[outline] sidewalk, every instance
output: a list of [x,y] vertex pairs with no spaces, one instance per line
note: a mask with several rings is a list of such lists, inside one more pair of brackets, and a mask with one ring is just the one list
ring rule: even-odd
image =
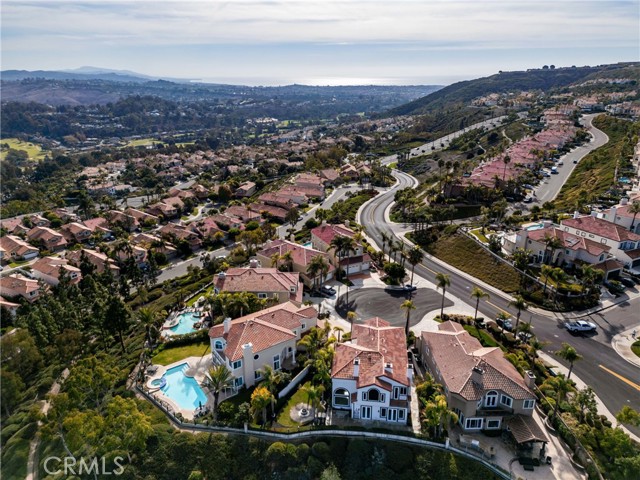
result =
[[[631,350],[631,346],[635,341],[640,340],[640,324],[614,336],[612,340],[612,346],[621,357],[630,363],[640,368],[640,358]],[[635,338],[632,332],[636,332]]]
[[[552,356],[542,351],[538,351],[538,357],[543,360],[547,364],[553,366],[555,370],[566,376],[568,373],[568,368],[564,366]],[[599,414],[606,416],[609,421],[611,421],[612,425],[616,425],[617,423],[615,416],[604,404],[596,394],[595,398],[597,405]],[[585,389],[588,385],[572,372],[571,380],[575,382],[577,389]],[[630,436],[635,441],[640,443],[640,438],[631,432],[623,426],[621,426],[622,430]]]

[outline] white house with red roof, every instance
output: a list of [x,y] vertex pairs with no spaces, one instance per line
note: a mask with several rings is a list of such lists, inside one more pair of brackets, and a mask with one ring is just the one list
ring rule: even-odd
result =
[[35,258],[39,255],[39,250],[19,237],[12,235],[6,235],[0,238],[0,248],[3,253],[1,260],[4,262],[9,262],[17,260],[31,260]]
[[79,283],[82,277],[80,269],[74,266],[70,265],[68,260],[64,258],[47,256],[39,259],[31,266],[32,270],[33,276],[41,280],[51,286],[57,286],[60,282],[62,276],[66,275],[70,284],[75,284]]
[[214,289],[216,293],[225,292],[248,292],[256,294],[261,299],[274,299],[278,303],[293,302],[299,305],[302,301],[303,295],[303,285],[300,279],[300,274],[296,272],[282,272],[274,268],[230,268],[225,272],[221,272],[214,277]]
[[234,389],[244,386],[253,386],[261,380],[264,367],[268,366],[276,370],[282,369],[285,364],[295,366],[296,345],[301,336],[317,325],[317,310],[313,307],[296,305],[292,302],[286,302],[234,320],[227,318],[222,324],[211,327],[209,334],[213,363],[227,366],[234,378]]
[[369,271],[371,259],[368,253],[366,253],[363,245],[357,242],[354,250],[347,255],[340,252],[334,253],[331,243],[336,236],[345,236],[351,238],[355,238],[356,232],[345,225],[341,224],[327,224],[323,222],[323,224],[311,230],[311,242],[314,249],[327,253],[335,267],[337,256],[337,262],[342,269],[350,275]]
[[11,274],[11,275],[0,277],[0,294],[4,297],[11,299],[21,297],[32,303],[40,297],[41,287],[38,281],[19,274]]
[[353,419],[374,420],[405,424],[410,416],[410,391],[413,380],[413,371],[408,363],[405,333],[403,327],[393,327],[383,319],[376,317],[368,320],[362,324],[354,324],[350,342],[336,344],[331,373],[332,381],[331,402],[334,409],[349,410]]
[[[606,209],[593,210],[590,214],[596,217],[616,224],[627,229],[636,234],[640,234],[640,214],[634,214],[629,211],[631,204],[625,197],[619,204]],[[640,201],[640,199],[636,199],[635,202]]]

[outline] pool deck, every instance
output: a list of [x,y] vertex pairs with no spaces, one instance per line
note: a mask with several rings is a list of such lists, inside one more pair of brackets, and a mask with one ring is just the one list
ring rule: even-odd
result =
[[[152,365],[157,369],[152,373],[148,373],[145,381],[145,385],[150,395],[154,396],[158,400],[166,404],[176,413],[180,413],[185,419],[193,419],[195,410],[186,410],[177,405],[171,398],[167,396],[156,386],[152,385],[152,381],[162,378],[165,373],[172,368],[187,363],[188,368],[184,375],[195,378],[199,385],[203,383],[205,379],[207,371],[214,365],[210,354],[202,357],[196,357],[194,356],[185,358],[165,366],[161,365]],[[201,387],[207,398],[206,406],[212,408],[213,404],[213,396],[206,388]]]
[[[182,335],[184,333],[177,333],[170,329],[181,323],[180,322],[180,316],[186,313],[196,313],[196,312],[200,314],[199,319],[203,320],[206,316],[203,308],[199,307],[190,307],[180,311],[172,313],[165,321],[162,326],[162,336],[167,337],[178,335]],[[198,329],[194,329],[193,332],[198,331]]]

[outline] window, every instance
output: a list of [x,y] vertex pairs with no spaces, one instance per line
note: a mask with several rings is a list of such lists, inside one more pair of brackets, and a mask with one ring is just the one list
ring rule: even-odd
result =
[[216,342],[215,340],[214,348],[217,350],[221,350],[225,347],[223,347],[223,342],[219,340],[217,340]]
[[386,418],[387,416],[387,408],[384,408],[384,407],[380,409],[380,418]]
[[406,396],[407,394],[407,388],[405,387],[394,387],[393,390],[393,398],[395,399],[399,399],[401,395],[402,396]]
[[280,355],[278,354],[273,357],[273,369],[275,370],[279,370],[280,368]]
[[500,420],[488,420],[486,424],[486,429],[496,429],[500,427]]
[[265,299],[267,298],[267,294],[265,293],[258,293],[257,295],[259,299]]
[[255,354],[254,356],[254,360],[260,359],[259,358],[259,354]]
[[379,401],[380,399],[380,392],[376,389],[370,389],[368,393],[368,397],[369,401]]
[[398,412],[398,420],[405,420],[405,410],[403,409],[399,409]]
[[490,391],[486,394],[485,401],[485,406],[488,407],[495,407],[497,404],[498,397],[498,393],[495,391]]
[[258,379],[262,378],[262,372],[258,370],[254,372],[254,376],[255,380],[260,380]]
[[343,388],[339,388],[334,391],[334,402],[333,402],[335,406],[349,406],[350,402],[350,396],[349,391]]
[[237,369],[242,367],[242,360],[238,360],[233,362],[233,369]]
[[512,398],[509,397],[503,394],[502,394],[500,399],[500,403],[508,407],[511,407],[513,402]]
[[244,383],[244,381],[242,376],[241,376],[234,379],[234,385],[237,387],[239,387],[243,385]]
[[290,288],[290,292],[292,293],[296,293],[296,288],[295,286],[291,286]]
[[304,330],[306,329],[306,324],[304,323],[301,324],[301,329]]
[[533,409],[535,405],[535,400],[533,399],[527,399],[529,400],[524,400],[523,408],[526,409]]
[[468,418],[470,419],[466,419],[465,426],[466,429],[480,429],[482,428],[483,420],[482,418]]

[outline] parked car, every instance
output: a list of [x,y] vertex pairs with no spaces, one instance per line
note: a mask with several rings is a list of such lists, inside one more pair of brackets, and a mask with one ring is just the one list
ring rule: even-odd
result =
[[499,317],[495,319],[498,326],[503,328],[506,330],[511,331],[513,328],[513,324],[511,319],[504,319]]
[[404,285],[403,286],[403,290],[410,292],[417,290],[417,286],[416,285],[406,284]]
[[631,278],[622,276],[618,278],[618,280],[619,282],[626,287],[630,288],[634,288],[636,284]]
[[573,161],[574,164],[577,164],[578,162],[577,158],[576,160],[575,158]]
[[564,164],[563,160],[559,160],[557,164],[559,166],[563,166]]
[[323,293],[325,293],[329,295],[335,295],[336,293],[336,289],[332,287],[325,285],[324,285],[319,288],[319,290]]
[[616,280],[611,280],[607,282],[605,282],[605,285],[609,291],[611,293],[615,295],[623,293],[625,289],[625,287],[620,281]]
[[525,203],[531,203],[533,202],[533,198],[532,196],[528,196],[522,201]]
[[573,322],[566,322],[565,327],[570,333],[590,332],[595,331],[597,327],[594,323],[588,321],[582,320],[578,320]]

